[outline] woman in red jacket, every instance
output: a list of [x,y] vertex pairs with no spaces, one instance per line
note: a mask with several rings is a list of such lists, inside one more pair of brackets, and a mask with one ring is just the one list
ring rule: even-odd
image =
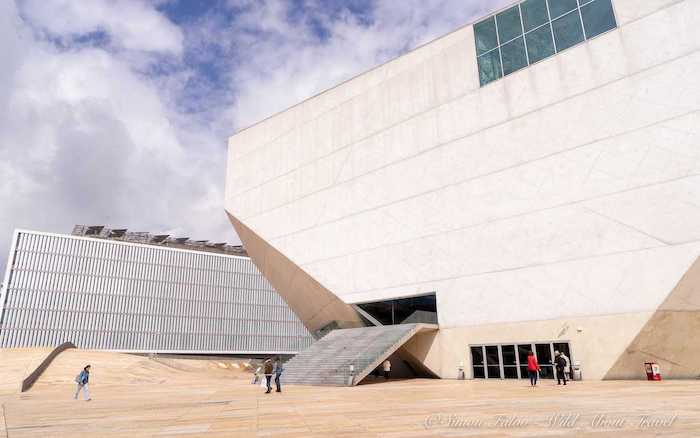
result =
[[530,380],[531,386],[536,386],[540,369],[537,359],[533,352],[529,350],[528,355],[528,373]]

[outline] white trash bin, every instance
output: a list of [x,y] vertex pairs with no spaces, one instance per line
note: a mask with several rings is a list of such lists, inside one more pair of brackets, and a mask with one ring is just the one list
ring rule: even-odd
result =
[[582,380],[582,372],[580,366],[580,362],[577,361],[573,363],[572,369],[572,377],[571,375],[572,380],[578,381]]

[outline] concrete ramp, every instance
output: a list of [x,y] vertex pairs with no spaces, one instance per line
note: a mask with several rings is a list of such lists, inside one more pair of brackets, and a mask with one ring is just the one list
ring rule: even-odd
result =
[[[104,351],[71,349],[63,352],[52,361],[38,378],[30,391],[24,394],[35,395],[53,391],[57,388],[74,387],[74,377],[88,364],[92,365],[90,385],[94,387],[173,383],[178,384],[207,379],[242,380],[249,381],[252,377],[252,373],[257,365],[249,359],[220,357],[213,358],[181,356],[164,356],[152,357]],[[0,349],[0,400],[6,395],[20,392],[21,382],[38,367],[51,352],[52,348],[23,348],[21,349]]]
[[[344,386],[356,385],[385,360],[419,332],[437,330],[439,326],[431,324],[403,324],[398,325],[341,329],[334,330],[305,350],[299,353],[286,364],[282,380],[284,384],[317,385]],[[354,366],[354,376],[351,380],[351,366]]]

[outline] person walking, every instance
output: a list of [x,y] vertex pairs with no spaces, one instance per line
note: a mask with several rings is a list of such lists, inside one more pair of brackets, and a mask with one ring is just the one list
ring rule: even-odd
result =
[[266,394],[271,392],[271,382],[273,371],[273,363],[271,359],[267,358],[264,362],[263,367],[263,371],[265,375],[266,383]]
[[274,363],[273,368],[273,373],[275,377],[276,392],[281,392],[281,386],[280,377],[284,369],[283,368],[282,362],[280,357],[277,357]]
[[539,365],[536,357],[533,352],[529,350],[527,359],[528,365],[527,364],[528,373],[530,381],[532,387],[536,386],[539,374],[540,369],[541,369]]
[[260,379],[260,375],[262,370],[262,366],[258,366],[255,371],[254,374],[251,384],[258,384],[258,383]]
[[75,394],[73,399],[77,400],[80,392],[82,389],[85,401],[91,401],[88,385],[89,381],[89,376],[91,365],[86,365],[83,369],[75,379],[78,386]]
[[391,362],[387,358],[383,363],[383,368],[384,376],[385,380],[389,380],[391,368]]
[[557,379],[558,385],[561,385],[563,380],[563,385],[567,385],[566,380],[565,370],[567,363],[564,357],[561,353],[557,352],[555,356],[554,364],[556,369]]

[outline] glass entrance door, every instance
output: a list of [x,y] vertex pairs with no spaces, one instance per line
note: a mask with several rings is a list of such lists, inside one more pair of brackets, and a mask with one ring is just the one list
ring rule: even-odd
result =
[[551,343],[543,343],[539,344],[535,344],[535,352],[539,364],[541,369],[540,376],[541,378],[554,379],[554,374],[552,362],[553,358],[552,347]]
[[499,350],[498,346],[485,346],[486,357],[487,367],[487,378],[502,378],[500,364]]
[[527,359],[530,351],[534,352],[541,369],[540,378],[553,379],[555,374],[552,362],[555,350],[561,351],[571,359],[570,346],[568,342],[541,342],[532,343],[489,345],[478,345],[470,346],[472,364],[473,378],[494,378],[507,379],[528,378]]
[[503,363],[503,374],[504,378],[509,379],[518,379],[518,368],[516,354],[515,345],[502,345],[501,347]]
[[532,344],[520,344],[517,346],[518,350],[518,356],[520,367],[519,366],[520,372],[520,378],[528,378],[528,366],[527,368],[528,360],[528,356],[530,351],[532,351]]
[[483,350],[483,346],[478,346],[476,347],[471,347],[471,351],[473,371],[473,378],[485,378],[485,368]]
[[570,358],[571,356],[569,349],[569,344],[565,342],[561,343],[553,343],[553,345],[554,351],[558,351],[565,354],[566,356]]

